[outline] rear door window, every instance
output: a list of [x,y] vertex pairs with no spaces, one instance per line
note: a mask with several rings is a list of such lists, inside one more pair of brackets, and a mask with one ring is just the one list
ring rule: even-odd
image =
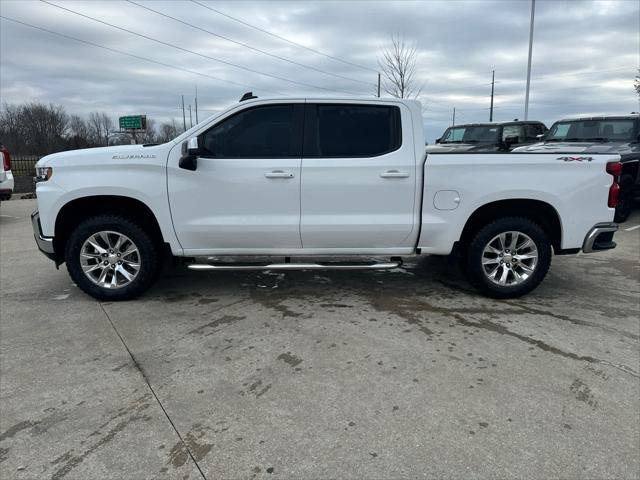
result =
[[522,125],[507,125],[503,127],[502,138],[503,143],[507,137],[518,137],[518,142],[522,142],[525,138],[524,129]]
[[540,124],[527,124],[525,127],[526,136],[526,140],[533,141],[537,140],[537,136],[544,133],[544,127]]
[[400,109],[396,106],[329,104],[308,104],[305,122],[305,139],[304,156],[333,158],[348,157],[370,157],[382,155],[398,149],[402,145]]

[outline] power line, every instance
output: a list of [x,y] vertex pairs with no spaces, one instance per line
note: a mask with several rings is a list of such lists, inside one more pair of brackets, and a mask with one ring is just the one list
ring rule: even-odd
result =
[[[145,57],[133,54],[85,40],[57,32],[12,18],[0,15],[0,18],[57,36],[68,39],[116,53],[159,65],[176,70],[205,77],[218,81],[227,83],[247,88],[257,88],[254,86],[236,82],[196,71],[168,64]],[[261,90],[280,95],[283,93],[265,89],[261,89]]]
[[306,87],[318,89],[333,92],[345,93],[349,95],[358,95],[357,93],[328,88],[297,81],[289,79],[268,73],[263,72],[226,61],[213,57],[182,47],[130,30],[124,28],[90,16],[50,2],[46,0],[39,0],[42,2],[57,8],[79,16],[128,33],[164,45],[205,58],[230,66],[244,70],[253,73],[265,76],[286,82]]
[[[532,80],[547,80],[562,77],[589,75],[601,73],[606,73],[615,72],[623,70],[629,70],[629,67],[620,67],[620,68],[601,70],[595,70],[587,72],[556,74],[545,75],[536,77],[532,77]],[[486,83],[482,84],[479,84],[463,86],[453,89],[441,90],[433,92],[429,92],[424,94],[429,96],[442,93],[450,93],[473,88],[477,88],[487,86],[491,86],[491,83]],[[501,83],[506,87],[520,83],[520,81],[515,82],[507,80],[495,81],[495,85]],[[561,91],[563,89],[575,88],[577,87],[560,87]],[[535,89],[539,92],[543,90]]]
[[552,79],[554,78],[572,76],[579,76],[614,72],[624,70],[630,70],[633,68],[627,67],[618,67],[620,68],[601,70],[593,70],[584,72],[557,74],[544,75],[536,77],[532,77],[532,80]]
[[193,24],[156,10],[131,0],[126,0],[127,2],[156,14],[173,20],[182,24],[214,36],[243,47],[280,60],[305,68],[321,73],[346,80],[359,83],[370,86],[376,86],[372,83],[331,72],[309,65],[305,64],[274,54],[239,41],[237,41],[223,35],[211,31]]
[[191,0],[192,2],[230,19],[249,27],[296,46],[337,61],[373,72],[377,72],[378,71],[369,67],[346,60],[336,57],[298,43],[279,35],[259,27],[227,14],[195,0]]

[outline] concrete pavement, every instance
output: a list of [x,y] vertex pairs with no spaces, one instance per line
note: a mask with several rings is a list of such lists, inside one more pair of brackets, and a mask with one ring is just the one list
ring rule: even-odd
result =
[[[517,301],[495,301],[476,295],[446,259],[428,258],[389,272],[196,273],[180,268],[169,271],[143,299],[121,303],[95,302],[72,285],[64,266],[58,271],[36,249],[27,215],[35,208],[34,200],[14,200],[0,206],[0,477],[21,479],[200,478],[640,478],[640,229],[617,233],[618,249],[600,254],[554,258],[549,276],[535,292]],[[640,224],[638,211],[624,228]]]

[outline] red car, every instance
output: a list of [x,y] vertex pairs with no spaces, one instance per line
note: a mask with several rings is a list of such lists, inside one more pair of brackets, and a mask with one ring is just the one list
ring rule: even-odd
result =
[[13,194],[14,184],[14,179],[11,170],[11,161],[9,152],[1,142],[0,145],[0,160],[2,164],[0,168],[0,200],[9,200]]

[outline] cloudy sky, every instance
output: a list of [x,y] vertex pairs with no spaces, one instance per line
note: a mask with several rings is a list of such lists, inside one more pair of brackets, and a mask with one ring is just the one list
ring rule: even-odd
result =
[[[68,112],[84,114],[95,110],[106,111],[116,119],[121,115],[143,113],[161,122],[173,118],[182,122],[180,94],[185,94],[185,104],[192,104],[197,84],[200,120],[237,101],[243,92],[250,90],[260,96],[366,96],[374,94],[380,53],[395,32],[418,47],[416,81],[421,87],[426,137],[430,143],[451,123],[452,110],[456,106],[456,123],[488,121],[491,70],[496,72],[494,121],[523,118],[531,0],[365,1],[162,1],[48,1],[0,0],[0,93],[3,102],[43,101],[63,104]],[[529,117],[550,123],[561,117],[582,114],[627,113],[640,110],[640,103],[632,85],[640,64],[640,0],[536,0],[531,96]]]

